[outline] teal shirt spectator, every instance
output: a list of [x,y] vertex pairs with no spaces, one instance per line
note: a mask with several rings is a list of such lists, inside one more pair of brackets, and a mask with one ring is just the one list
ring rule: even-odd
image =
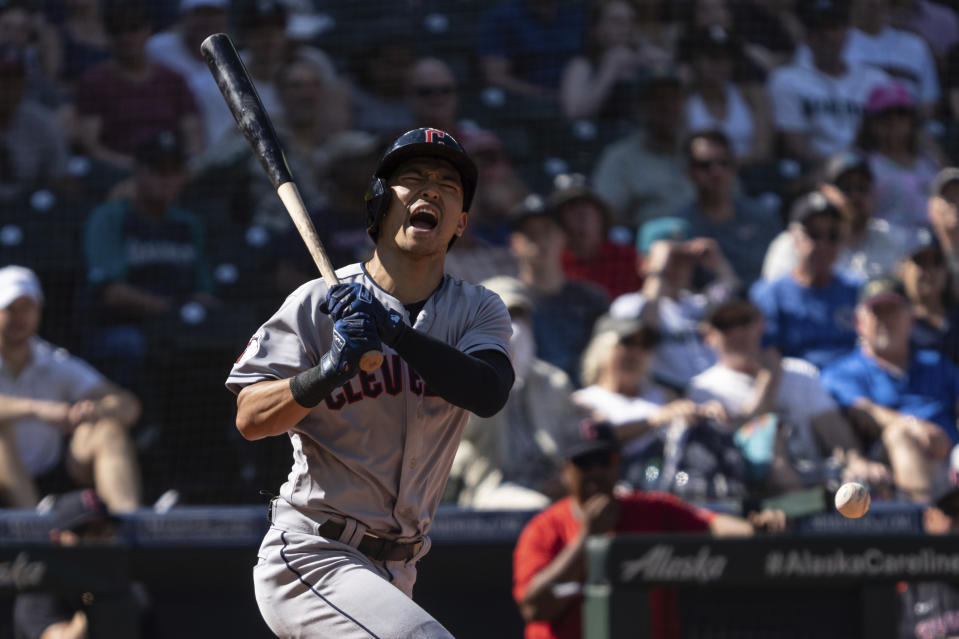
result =
[[203,223],[196,214],[181,208],[170,207],[161,219],[152,220],[138,214],[128,200],[103,203],[92,211],[86,223],[84,242],[88,283],[95,288],[114,282],[125,282],[143,288],[155,294],[181,299],[198,292],[213,293],[213,280],[205,250],[205,233]]
[[821,383],[844,409],[851,406],[860,398],[866,398],[877,404],[939,425],[949,436],[953,444],[959,444],[959,431],[957,427],[957,399],[959,395],[959,369],[941,353],[931,350],[913,350],[906,373],[900,376],[882,367],[873,358],[858,349],[825,367],[821,375]]

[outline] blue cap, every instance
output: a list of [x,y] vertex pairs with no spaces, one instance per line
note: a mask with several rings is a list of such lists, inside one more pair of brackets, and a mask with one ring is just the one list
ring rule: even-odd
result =
[[682,218],[669,216],[652,219],[642,225],[637,235],[637,250],[642,254],[647,254],[654,242],[661,240],[683,241],[689,237],[691,229],[688,221]]

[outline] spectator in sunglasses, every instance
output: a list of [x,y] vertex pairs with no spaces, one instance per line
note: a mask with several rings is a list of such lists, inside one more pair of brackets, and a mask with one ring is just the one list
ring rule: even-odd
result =
[[[889,482],[889,471],[883,464],[866,460],[859,452],[860,443],[832,397],[821,385],[816,369],[804,360],[782,356],[773,348],[762,349],[763,317],[756,305],[745,299],[733,299],[716,305],[708,312],[703,324],[704,340],[717,352],[718,362],[692,379],[687,396],[696,402],[720,401],[729,419],[719,425],[731,433],[755,472],[753,489],[759,494],[777,494],[818,484],[825,479],[823,461],[832,454],[845,465],[844,480],[862,480],[872,484]],[[754,447],[761,444],[763,451]]]
[[[822,178],[819,188],[844,216],[846,234],[834,268],[857,280],[863,281],[884,274],[893,273],[899,260],[909,247],[903,247],[903,230],[875,216],[877,197],[874,175],[867,157],[862,153],[847,151],[833,156],[826,161],[821,170]],[[791,230],[787,230],[780,233],[772,242],[766,252],[762,269],[762,278],[768,280],[778,279],[794,270],[798,258]]]
[[[568,495],[534,517],[521,533],[513,553],[513,594],[526,625],[525,637],[541,639],[576,639],[582,636],[582,588],[586,575],[586,541],[588,536],[624,533],[706,533],[716,536],[750,536],[759,531],[781,532],[787,524],[782,511],[768,510],[752,512],[745,518],[713,512],[693,505],[667,492],[616,491],[621,459],[619,445],[607,424],[587,424],[582,439],[574,440],[565,448],[562,478]],[[675,589],[657,588],[650,592],[651,628],[636,629],[638,634],[658,638],[667,636],[665,627],[678,627]]]
[[790,211],[790,230],[797,256],[796,265],[789,274],[774,280],[759,280],[750,289],[750,298],[761,310],[765,319],[764,346],[774,346],[782,356],[805,359],[820,369],[835,358],[848,352],[855,344],[856,336],[853,324],[853,312],[859,285],[846,275],[836,271],[834,267],[840,252],[844,235],[844,219],[842,213],[822,192],[815,191],[798,198]]
[[941,166],[942,153],[923,137],[921,112],[913,96],[905,84],[899,81],[876,86],[869,95],[857,141],[858,148],[867,154],[875,181],[876,216],[898,227],[909,228],[926,221],[926,202],[931,184]]
[[781,228],[780,217],[777,211],[739,193],[737,187],[738,168],[729,138],[720,130],[709,130],[692,134],[686,142],[687,173],[696,191],[695,199],[679,211],[678,215],[689,221],[693,236],[714,238],[742,283],[748,285],[760,277],[763,254],[757,247],[767,247]]
[[909,344],[914,315],[901,283],[888,278],[877,278],[862,285],[854,318],[860,345],[849,354],[829,364],[822,372],[822,383],[832,394],[869,447],[869,457],[876,459],[888,457],[896,486],[906,498],[918,501],[929,499],[935,476],[952,447],[959,442],[959,431],[956,426],[959,391],[959,369],[938,351],[915,349]]
[[416,127],[432,127],[449,132],[458,140],[462,141],[463,136],[462,128],[458,119],[459,97],[456,78],[450,66],[442,60],[432,57],[421,57],[413,63],[408,74],[406,102]]
[[914,320],[910,341],[914,348],[938,350],[954,362],[959,363],[959,307],[951,280],[952,276],[946,268],[946,260],[938,240],[929,227],[921,227],[916,233],[915,248],[899,263],[898,276],[912,305]]

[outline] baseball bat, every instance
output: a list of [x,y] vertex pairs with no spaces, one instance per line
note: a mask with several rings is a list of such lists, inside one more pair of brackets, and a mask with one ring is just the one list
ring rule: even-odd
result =
[[[240,129],[266,173],[309,251],[321,275],[329,286],[337,285],[339,281],[303,202],[268,114],[263,106],[252,80],[229,35],[221,32],[206,37],[199,48],[216,82]],[[360,368],[366,372],[380,368],[383,357],[381,352],[372,350],[363,354],[360,360]]]

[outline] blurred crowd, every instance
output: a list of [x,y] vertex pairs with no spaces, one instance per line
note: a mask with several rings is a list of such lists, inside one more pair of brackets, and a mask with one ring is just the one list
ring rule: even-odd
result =
[[481,173],[466,232],[449,251],[448,273],[497,291],[511,311],[516,382],[505,410],[490,418],[470,417],[444,500],[462,507],[540,509],[563,496],[561,451],[586,428],[609,428],[622,448],[620,481],[637,490],[664,490],[696,503],[776,497],[861,480],[877,499],[929,502],[959,435],[959,15],[947,0],[405,0],[387,3],[309,0],[0,0],[0,502],[28,508],[50,493],[93,484],[113,512],[130,511],[174,490],[191,503],[256,502],[260,489],[276,489],[291,466],[286,438],[250,443],[235,434],[233,400],[221,381],[253,331],[296,286],[318,275],[307,251],[235,123],[199,51],[205,36],[230,32],[272,118],[294,177],[335,267],[362,260],[373,250],[364,229],[364,194],[383,147],[409,128],[426,125],[451,132],[474,158]]

